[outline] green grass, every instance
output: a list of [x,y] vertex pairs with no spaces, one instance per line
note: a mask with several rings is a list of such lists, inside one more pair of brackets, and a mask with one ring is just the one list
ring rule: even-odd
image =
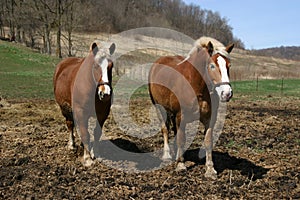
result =
[[41,54],[23,46],[18,44],[11,43],[0,41],[0,85],[1,83],[0,91],[0,95],[5,98],[14,99],[34,98],[49,99],[53,98],[53,91],[52,78],[56,64],[59,62],[59,59],[49,56]]
[[[299,88],[300,84],[300,79],[285,79],[287,80],[283,80],[283,86],[282,84],[282,80],[259,80],[258,83],[258,87],[257,84],[257,80],[253,81],[236,81],[232,82],[232,86],[235,98],[239,98],[241,96],[252,96],[253,100],[258,99],[262,99],[274,97],[274,98],[283,97],[295,97],[300,98],[300,92]],[[148,95],[148,89],[147,85],[144,85],[136,90],[133,95],[133,97],[144,97]]]
[[232,84],[233,90],[235,94],[246,95],[250,95],[258,97],[300,97],[300,92],[299,87],[300,83],[300,79],[283,79],[279,80],[264,80],[240,81],[236,81],[232,82]]

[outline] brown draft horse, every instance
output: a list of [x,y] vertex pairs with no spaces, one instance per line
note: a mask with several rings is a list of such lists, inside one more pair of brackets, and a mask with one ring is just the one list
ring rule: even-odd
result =
[[[60,107],[62,114],[66,118],[66,122],[70,135],[68,146],[71,150],[75,147],[74,142],[74,126],[76,125],[80,135],[82,144],[84,148],[83,163],[86,166],[90,166],[93,162],[94,156],[93,149],[100,138],[103,125],[109,114],[111,105],[112,95],[112,88],[111,84],[112,80],[112,71],[113,63],[109,58],[114,52],[115,48],[115,44],[113,44],[108,48],[104,48],[99,41],[94,41],[90,47],[90,51],[86,58],[79,58],[72,57],[62,60],[57,66],[53,78],[55,98]],[[94,144],[92,148],[90,140],[90,135],[88,131],[88,122],[90,118],[95,116],[96,113],[98,123],[94,131]]]
[[205,125],[205,137],[204,144],[206,152],[206,172],[204,176],[215,179],[218,173],[214,170],[212,158],[213,136],[212,131],[217,118],[217,111],[219,104],[219,100],[223,102],[229,101],[232,96],[232,90],[229,81],[229,73],[230,63],[229,54],[235,45],[231,44],[226,47],[218,41],[212,38],[206,37],[202,37],[195,42],[194,46],[186,58],[179,56],[168,56],[159,58],[153,65],[149,74],[149,92],[153,104],[158,104],[157,109],[161,114],[162,132],[164,139],[164,151],[162,159],[167,160],[171,159],[170,150],[168,142],[168,135],[170,132],[170,126],[172,122],[176,137],[177,153],[176,157],[177,165],[177,170],[185,169],[183,156],[185,141],[186,143],[185,130],[186,124],[199,119]]

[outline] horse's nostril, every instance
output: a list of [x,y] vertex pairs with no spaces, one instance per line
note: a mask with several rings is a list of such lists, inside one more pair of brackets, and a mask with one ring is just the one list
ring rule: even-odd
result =
[[99,91],[98,94],[100,100],[102,100],[104,97],[104,92],[103,91]]

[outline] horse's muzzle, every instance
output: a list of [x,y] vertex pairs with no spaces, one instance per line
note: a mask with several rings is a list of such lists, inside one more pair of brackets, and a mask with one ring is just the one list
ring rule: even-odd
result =
[[98,94],[99,100],[103,100],[104,99],[104,95],[105,95],[103,91],[98,91]]
[[100,100],[105,100],[103,99],[107,96],[110,96],[111,94],[111,87],[109,83],[99,83],[97,88],[98,92],[99,101]]
[[221,92],[221,98],[220,96],[221,100],[220,98],[221,102],[229,102],[230,100],[233,96],[233,92],[231,91],[228,93],[224,93],[224,91]]
[[233,94],[230,83],[228,82],[221,82],[223,83],[219,83],[214,86],[214,88],[218,94],[219,98],[221,102],[229,102],[233,95]]

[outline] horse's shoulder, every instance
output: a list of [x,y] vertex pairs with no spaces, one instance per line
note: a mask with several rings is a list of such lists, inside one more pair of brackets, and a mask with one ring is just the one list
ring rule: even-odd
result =
[[159,58],[156,62],[158,64],[162,64],[172,67],[176,66],[177,64],[181,62],[181,61],[185,58],[179,55],[174,55],[176,56],[164,56]]
[[84,60],[84,58],[70,57],[63,59],[57,66],[55,72],[54,79],[55,83],[60,77],[71,76],[69,75],[73,76],[73,74],[76,74],[81,64]]
[[61,70],[71,70],[75,68],[79,68],[82,63],[84,60],[84,58],[70,57],[68,58],[67,58],[63,60],[58,64],[58,68],[61,68]]
[[65,59],[61,62],[64,64],[70,66],[76,66],[80,64],[84,61],[85,58],[74,57],[70,57]]

